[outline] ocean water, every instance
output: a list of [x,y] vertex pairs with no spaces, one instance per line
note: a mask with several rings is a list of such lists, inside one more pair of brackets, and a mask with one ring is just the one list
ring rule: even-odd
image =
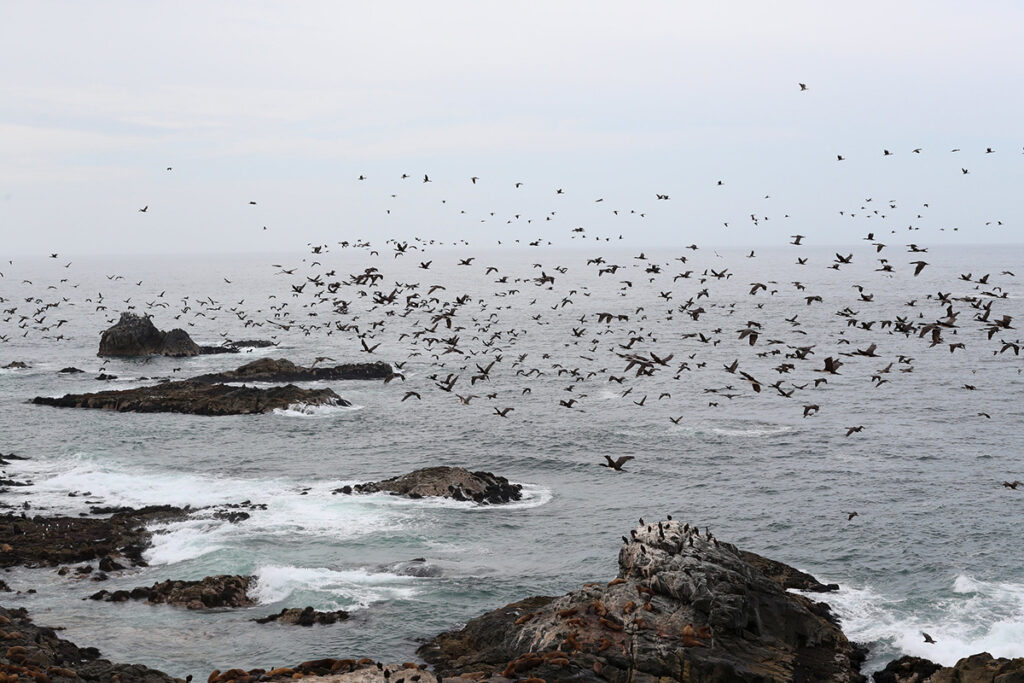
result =
[[[835,251],[794,246],[772,250],[673,249],[603,250],[427,248],[399,255],[382,242],[373,249],[332,246],[318,254],[86,259],[27,259],[4,265],[0,365],[23,360],[30,369],[0,370],[0,451],[30,457],[4,468],[7,475],[33,484],[0,492],[0,502],[43,514],[79,514],[94,500],[106,505],[174,504],[201,507],[250,501],[268,506],[235,525],[201,510],[185,521],[158,526],[146,566],[99,583],[42,569],[12,569],[2,577],[20,593],[1,596],[7,606],[26,606],[40,623],[66,627],[65,636],[112,659],[143,663],[179,675],[205,676],[212,668],[283,665],[326,655],[408,661],[421,641],[508,602],[614,577],[619,539],[641,518],[673,517],[711,528],[717,537],[798,567],[843,588],[826,596],[851,639],[871,644],[870,670],[905,652],[948,664],[977,651],[1024,657],[1024,555],[1018,543],[1024,495],[1000,483],[1024,478],[1023,360],[1000,343],[1018,339],[1023,306],[1014,272],[1024,265],[1024,248],[936,247],[919,255],[887,247],[895,274],[880,273],[872,244],[852,245],[853,263],[832,270]],[[402,364],[403,381],[310,383],[335,389],[352,407],[293,408],[261,416],[207,417],[57,409],[30,405],[31,397],[139,386],[156,377],[187,377],[270,356],[309,365],[319,355],[343,362],[382,360]],[[508,506],[331,494],[337,487],[441,464],[491,471],[525,485],[524,500]],[[230,339],[272,339],[277,347],[186,359],[97,359],[98,334],[128,309],[151,314],[159,328],[183,327],[201,344]],[[197,613],[138,603],[109,604],[82,599],[93,592],[224,573],[253,573],[258,607]],[[349,622],[306,628],[254,624],[251,618],[305,605],[352,611]],[[883,323],[903,316],[918,326],[947,318],[947,305],[960,314],[939,346]],[[968,298],[992,302],[990,320],[1013,315],[1012,327],[989,338]],[[650,376],[636,376],[624,354],[673,356]],[[437,568],[437,577],[407,576],[402,564],[418,557]],[[606,457],[634,456],[621,473],[598,466]],[[761,382],[762,392],[723,367],[734,362]],[[432,376],[459,375],[452,394],[439,389]],[[372,267],[382,279],[353,285],[350,276]],[[820,372],[828,355],[843,360],[838,376]],[[755,345],[738,336],[752,321],[761,324]],[[930,263],[917,278],[908,263],[922,257]],[[846,355],[875,344],[877,357]],[[488,380],[470,379],[494,359]],[[785,357],[813,345],[806,360]],[[599,323],[599,312],[629,317]],[[77,375],[57,374],[68,365],[87,371]],[[118,380],[95,380],[101,368]],[[494,408],[514,407],[504,420]]]

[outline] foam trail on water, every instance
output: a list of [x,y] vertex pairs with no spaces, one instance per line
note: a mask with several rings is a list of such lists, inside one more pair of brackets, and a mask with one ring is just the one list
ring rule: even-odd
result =
[[418,579],[384,572],[375,573],[360,569],[334,570],[327,568],[313,568],[277,565],[265,565],[253,572],[257,582],[249,591],[250,596],[261,604],[271,604],[281,602],[297,594],[328,594],[331,608],[360,609],[379,601],[411,598],[420,591],[414,584]]

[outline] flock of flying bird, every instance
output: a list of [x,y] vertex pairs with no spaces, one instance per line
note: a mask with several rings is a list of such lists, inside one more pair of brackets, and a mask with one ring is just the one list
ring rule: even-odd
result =
[[[731,278],[759,271],[754,250],[741,263],[730,263],[717,252],[691,244],[672,254],[592,253],[578,264],[543,262],[544,250],[522,252],[536,257],[527,264],[487,263],[485,255],[463,256],[443,247],[468,248],[465,239],[449,244],[427,239],[347,240],[331,244],[312,244],[298,264],[273,263],[272,277],[283,284],[264,301],[254,302],[251,293],[235,294],[228,276],[218,297],[124,294],[125,287],[145,294],[142,283],[113,273],[106,278],[122,294],[78,296],[70,261],[55,268],[61,276],[39,286],[24,279],[25,293],[3,288],[0,343],[17,334],[65,342],[66,308],[88,306],[112,323],[122,309],[151,314],[159,327],[183,325],[227,337],[227,329],[286,342],[289,335],[320,336],[331,354],[389,359],[395,372],[385,381],[406,383],[406,364],[415,367],[414,388],[401,391],[395,402],[421,400],[427,390],[470,410],[482,404],[493,418],[515,419],[524,402],[540,402],[562,413],[600,410],[597,394],[611,392],[642,410],[660,404],[666,420],[678,426],[685,416],[670,413],[682,395],[691,407],[699,399],[710,409],[724,409],[735,399],[778,401],[781,409],[809,419],[828,409],[829,390],[839,384],[874,392],[915,371],[919,354],[971,354],[974,359],[1019,357],[1022,341],[1015,337],[1013,300],[1007,296],[1014,272],[962,273],[933,292],[910,293],[928,266],[928,248],[914,242],[898,245],[881,241],[898,203],[891,199],[876,209],[870,197],[838,214],[881,224],[862,238],[866,246],[822,260],[820,251],[805,255],[810,237],[790,235],[786,281],[759,278],[738,286]],[[623,456],[600,465],[619,472],[633,456]],[[973,381],[957,380],[957,389],[969,393],[979,389]],[[841,433],[848,438],[870,427],[846,425]],[[568,227],[570,238],[588,238],[585,227]],[[965,409],[969,417],[992,419],[989,411]],[[522,240],[534,248],[547,241],[540,237]],[[644,218],[650,209],[633,208],[629,213]],[[654,202],[670,201],[668,193],[655,193]],[[750,213],[754,225],[770,217]],[[349,272],[339,272],[339,262],[348,262]],[[857,275],[842,285],[849,269]]]

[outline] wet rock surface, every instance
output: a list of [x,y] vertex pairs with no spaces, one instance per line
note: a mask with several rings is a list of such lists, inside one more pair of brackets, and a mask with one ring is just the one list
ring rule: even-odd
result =
[[142,553],[149,545],[152,534],[146,528],[147,524],[184,518],[188,511],[170,506],[152,506],[135,510],[117,513],[105,519],[95,519],[75,517],[22,517],[8,514],[0,518],[0,537],[6,541],[0,546],[0,567],[22,566],[33,567],[52,566],[108,558],[113,562],[144,566]]
[[846,639],[826,605],[786,591],[778,580],[762,573],[734,546],[700,534],[687,525],[672,521],[639,527],[620,551],[618,577],[607,583],[591,583],[565,596],[529,598],[473,619],[460,631],[441,634],[418,650],[443,678],[466,672],[483,672],[513,678],[532,676],[545,680],[616,681],[698,681],[702,682],[783,681],[857,682],[865,680],[858,670],[864,654]]
[[345,659],[325,658],[304,662],[300,664],[269,669],[241,669],[215,670],[209,676],[208,683],[254,683],[258,681],[282,681],[300,679],[308,681],[322,681],[326,683],[437,683],[438,679],[414,663],[392,664],[380,663],[368,658],[356,659]]
[[200,349],[184,330],[176,329],[166,332],[159,330],[148,316],[141,316],[128,312],[124,312],[117,323],[102,333],[98,356],[135,356],[158,355],[174,357],[183,357],[199,355]]
[[247,592],[254,582],[254,576],[218,575],[195,581],[166,580],[147,587],[139,587],[129,590],[106,591],[102,590],[89,596],[92,600],[112,602],[121,602],[129,600],[144,600],[152,604],[164,604],[191,609],[232,608],[253,606],[255,602],[247,596]]
[[232,371],[202,375],[191,379],[196,382],[213,383],[257,381],[264,382],[287,382],[329,380],[356,380],[383,379],[392,374],[391,365],[383,362],[346,364],[329,367],[301,367],[286,359],[274,359],[264,358],[244,365]]
[[330,389],[303,389],[293,385],[266,388],[240,387],[184,380],[131,389],[105,391],[81,394],[68,394],[61,397],[37,397],[32,400],[33,404],[57,407],[92,408],[122,412],[169,412],[212,416],[221,415],[258,414],[286,408],[294,404],[346,406],[350,404]]
[[85,681],[133,683],[180,683],[182,679],[178,679],[141,665],[115,664],[100,658],[100,652],[95,648],[80,648],[68,641],[59,638],[52,628],[40,627],[32,622],[26,610],[0,608],[0,634],[3,644],[0,651],[0,681],[49,681],[53,683],[64,683],[74,681]]
[[333,493],[364,493],[387,492],[412,498],[431,497],[441,497],[487,504],[499,504],[519,500],[522,496],[522,485],[510,483],[507,479],[488,472],[473,472],[457,467],[438,466],[417,470],[404,475],[376,482],[370,482],[337,489]]
[[21,361],[12,361],[0,367],[3,369],[29,369],[31,366]]
[[319,611],[310,606],[303,608],[284,608],[279,613],[252,620],[260,624],[273,623],[304,626],[311,626],[315,624],[330,625],[349,618],[349,613],[343,610],[331,611]]

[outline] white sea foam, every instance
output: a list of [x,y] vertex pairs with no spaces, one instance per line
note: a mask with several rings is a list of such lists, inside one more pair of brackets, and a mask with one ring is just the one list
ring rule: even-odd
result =
[[[852,641],[876,644],[868,668],[881,668],[890,657],[886,649],[897,653],[923,657],[947,666],[953,665],[960,659],[979,652],[990,652],[994,657],[1024,657],[1024,584],[979,581],[964,574],[955,578],[952,588],[953,596],[917,612],[909,610],[904,601],[891,599],[868,588],[856,589],[845,588],[828,596],[827,601],[842,620],[843,630]],[[931,644],[925,642],[921,632],[928,632],[936,642]]]
[[[101,461],[84,455],[50,463],[27,461],[26,475],[31,474],[36,482],[31,493],[39,503],[54,512],[76,513],[81,510],[82,497],[68,497],[68,491],[89,492],[88,499],[107,506],[171,505],[198,508],[188,519],[153,526],[152,544],[144,556],[151,565],[167,565],[191,560],[227,548],[243,546],[251,537],[301,537],[346,541],[383,533],[400,535],[418,528],[427,509],[447,508],[478,512],[523,510],[546,504],[553,496],[549,489],[525,483],[522,500],[500,505],[481,505],[474,502],[437,498],[412,499],[385,494],[359,495],[332,494],[334,490],[348,482],[321,482],[306,487],[291,481],[212,476],[188,472],[151,470]],[[267,509],[245,509],[250,517],[237,525],[215,517],[216,506],[244,500],[267,505]]]
[[335,570],[323,567],[315,568],[273,565],[259,567],[254,573],[256,584],[249,591],[250,597],[262,604],[271,604],[283,601],[296,593],[326,593],[332,596],[331,602],[335,608],[354,609],[363,608],[383,600],[407,599],[419,593],[415,583],[424,580],[385,572],[371,572],[361,569]]
[[274,409],[273,413],[276,415],[289,417],[312,418],[336,417],[340,415],[354,411],[362,410],[365,406],[352,404],[351,406],[323,404],[319,405],[313,405],[302,403],[290,404],[287,409]]

